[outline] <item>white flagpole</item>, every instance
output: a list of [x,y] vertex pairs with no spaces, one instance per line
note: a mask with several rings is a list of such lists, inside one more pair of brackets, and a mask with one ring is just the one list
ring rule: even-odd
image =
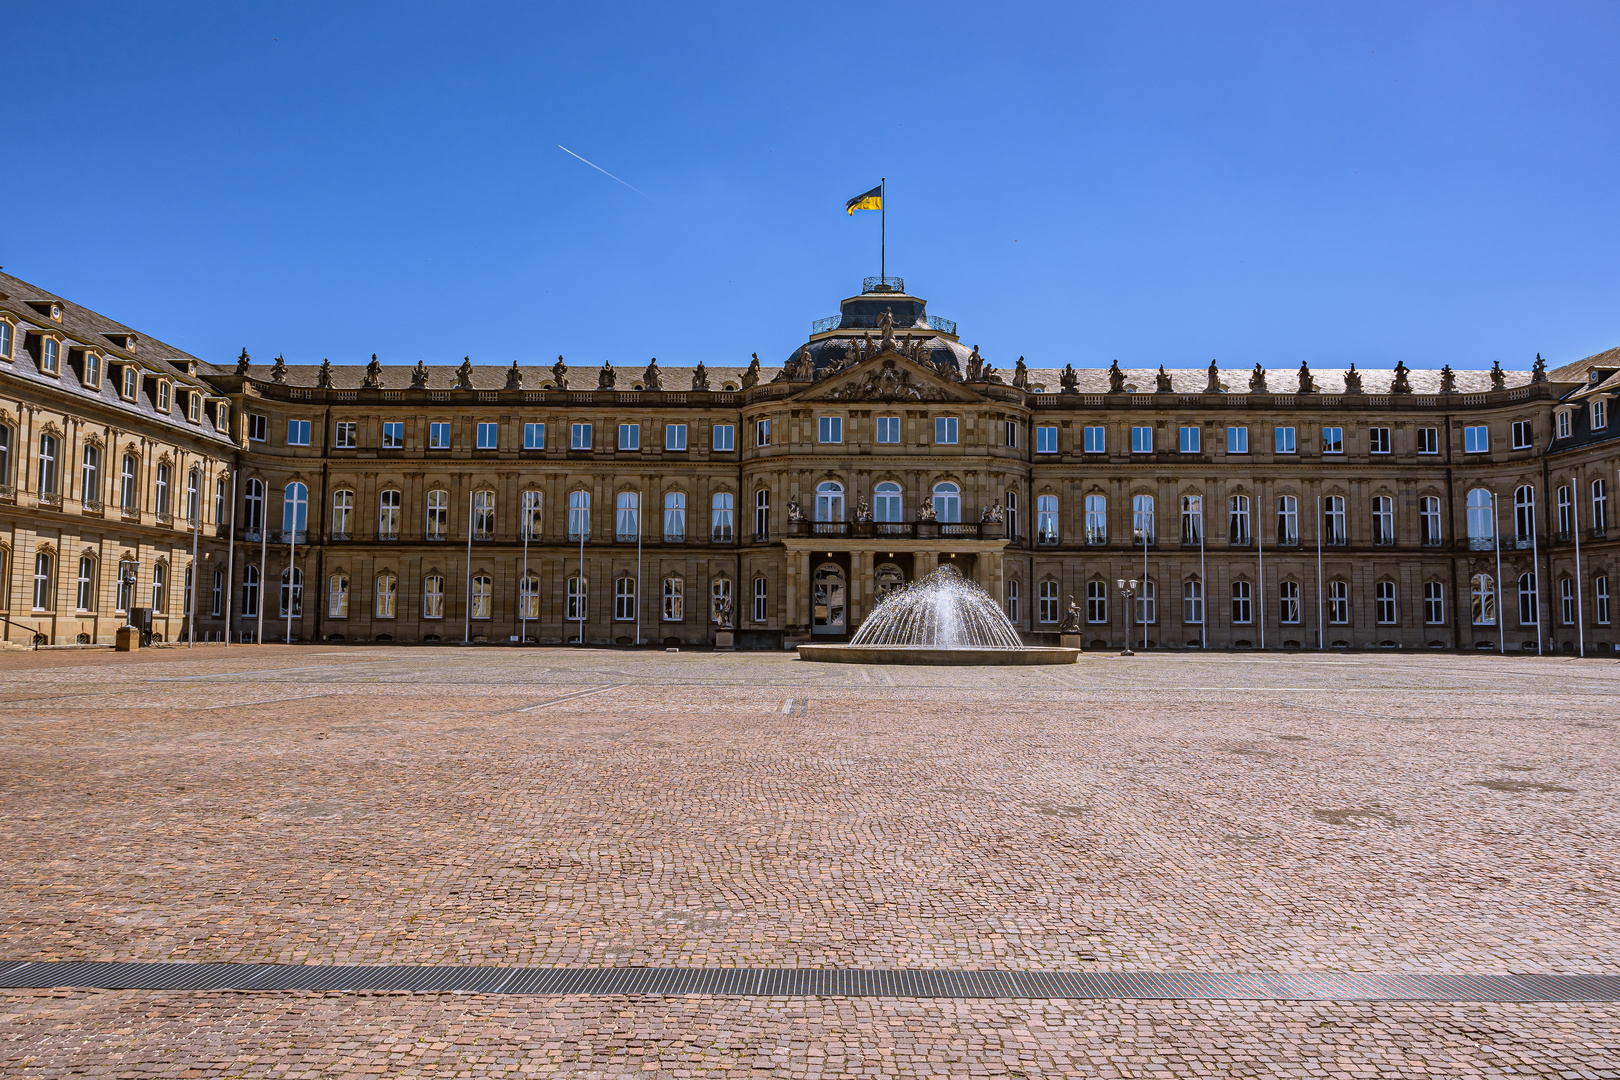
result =
[[187,646],[189,650],[194,647],[196,609],[200,595],[200,569],[198,565],[198,554],[200,523],[204,478],[201,464],[194,466],[192,476],[193,504],[192,509],[193,545],[190,571],[191,585],[188,608]]
[[1575,544],[1575,594],[1577,609],[1578,655],[1584,658],[1584,620],[1583,599],[1584,587],[1582,575],[1579,534],[1579,522],[1580,482],[1578,476],[1572,478],[1570,483],[1573,533]]
[[261,551],[260,574],[257,586],[257,620],[255,644],[263,644],[263,630],[267,585],[267,500],[268,488],[261,483],[262,493],[260,506],[261,512],[260,530],[261,536]]
[[637,491],[637,577],[636,628],[635,643],[638,648],[641,643],[642,593],[643,556],[642,519],[640,500],[641,492]]
[[1318,609],[1318,628],[1319,650],[1326,650],[1323,617],[1322,544],[1323,523],[1322,518],[1321,498],[1319,494],[1316,498],[1317,510],[1315,528],[1317,545]]
[[1199,495],[1200,553],[1200,587],[1202,591],[1201,604],[1203,609],[1200,613],[1201,639],[1201,649],[1207,650],[1208,594],[1209,586],[1205,561],[1205,528],[1204,497]]
[[1503,609],[1503,592],[1501,572],[1499,511],[1496,492],[1492,490],[1493,525],[1495,554],[1496,586],[1496,613],[1499,641],[1499,655],[1505,655],[1505,613]]
[[523,566],[520,582],[519,598],[520,602],[520,645],[526,644],[527,637],[526,631],[528,552],[532,518],[532,508],[528,502],[529,492],[524,492],[519,496],[522,503],[523,557]]
[[[285,643],[292,644],[292,625],[294,608],[298,606],[301,615],[301,585],[298,581],[295,566],[297,522],[297,505],[295,501],[292,505],[292,527],[289,531],[289,564],[287,572],[287,579],[289,583],[287,625]],[[284,493],[284,523],[286,518]]]
[[469,489],[469,511],[467,529],[467,546],[465,575],[464,604],[464,644],[470,644],[470,612],[472,603],[471,584],[471,565],[473,526],[473,491]]
[[225,644],[228,649],[232,627],[232,595],[234,588],[234,546],[237,470],[232,469],[231,485],[228,544],[228,559],[225,595]]
[[1531,491],[1530,518],[1533,560],[1533,578],[1535,585],[1534,597],[1536,608],[1537,656],[1544,655],[1542,621],[1540,610],[1539,556],[1538,541],[1538,524],[1536,520],[1536,507],[1534,490],[1532,486]]
[[1263,562],[1263,518],[1259,512],[1261,503],[1257,485],[1252,522],[1257,549],[1258,565],[1257,575],[1258,579],[1259,609],[1259,648],[1264,651],[1265,618]]

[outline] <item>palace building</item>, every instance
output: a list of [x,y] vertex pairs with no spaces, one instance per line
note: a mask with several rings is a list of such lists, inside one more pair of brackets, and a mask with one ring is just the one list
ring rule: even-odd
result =
[[[994,595],[1030,642],[1053,642],[1072,597],[1088,648],[1401,648],[1612,652],[1616,545],[1607,524],[1620,432],[1607,407],[1620,388],[1620,348],[1550,370],[1538,357],[1534,370],[1248,370],[992,365],[896,278],[870,279],[780,364],[549,366],[301,364],[204,361],[27,282],[0,273],[0,614],[6,642],[107,642],[135,611],[160,639],[706,645],[729,618],[738,648],[779,648],[850,635],[883,594],[949,564]],[[1116,582],[1138,582],[1128,606]]]

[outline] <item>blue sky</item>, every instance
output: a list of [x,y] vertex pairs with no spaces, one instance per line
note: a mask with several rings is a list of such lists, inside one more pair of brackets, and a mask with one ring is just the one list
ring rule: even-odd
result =
[[[1101,365],[1346,366],[1526,366],[1537,351],[1560,363],[1620,344],[1620,64],[1620,3],[1434,3],[699,5],[10,5],[9,163],[0,173],[0,266],[212,360],[248,347],[258,360],[479,362],[696,363],[779,362],[878,265],[876,216],[845,217],[844,200],[889,177],[889,267],[997,365]],[[560,143],[625,179],[640,195],[556,149]]]

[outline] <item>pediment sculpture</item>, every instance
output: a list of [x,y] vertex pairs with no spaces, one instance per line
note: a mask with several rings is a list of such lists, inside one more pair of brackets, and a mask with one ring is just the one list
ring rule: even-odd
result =
[[942,389],[913,382],[909,371],[902,369],[893,358],[885,358],[879,367],[871,371],[863,378],[832,390],[828,396],[830,400],[851,401],[877,400],[882,401],[905,400],[917,401],[932,400],[946,400],[947,396]]

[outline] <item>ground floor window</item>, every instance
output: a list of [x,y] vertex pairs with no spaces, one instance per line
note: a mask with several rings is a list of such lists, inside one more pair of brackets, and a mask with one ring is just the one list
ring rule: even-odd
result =
[[753,591],[753,620],[757,623],[765,623],[768,619],[768,592],[767,579],[762,576],[754,578]]
[[1232,583],[1232,624],[1249,624],[1253,622],[1251,589],[1250,583],[1242,581]]
[[397,588],[398,582],[397,576],[389,571],[378,575],[376,581],[374,615],[377,619],[391,619],[396,617]]
[[1375,618],[1377,623],[1383,625],[1395,625],[1398,621],[1398,614],[1395,582],[1386,580],[1377,583],[1375,589]]
[[1496,625],[1495,603],[1495,586],[1493,578],[1486,574],[1474,574],[1470,581],[1472,620],[1473,625]]
[[434,574],[427,576],[424,580],[423,593],[423,619],[442,619],[444,615],[444,580],[442,576]]
[[1095,580],[1088,583],[1087,588],[1087,622],[1093,624],[1104,624],[1108,622],[1108,587],[1106,582],[1099,580]]
[[636,591],[636,582],[633,577],[623,576],[615,580],[614,607],[614,617],[616,621],[634,621],[637,616]]
[[1010,620],[1016,625],[1020,619],[1020,608],[1019,583],[1016,578],[1012,578],[1007,581],[1006,592],[1006,599],[1007,613]]
[[492,582],[489,576],[479,575],[472,578],[471,619],[491,619],[492,601]]
[[1574,582],[1571,578],[1565,577],[1560,580],[1560,610],[1561,622],[1566,626],[1576,624],[1576,604]]
[[1284,624],[1299,624],[1302,620],[1302,615],[1300,597],[1300,586],[1298,582],[1284,581],[1279,584],[1279,623]]
[[348,614],[349,592],[349,581],[346,575],[339,573],[329,576],[329,596],[328,617],[335,618],[346,618]]
[[1601,625],[1609,625],[1610,621],[1609,600],[1609,591],[1607,577],[1600,575],[1594,579],[1594,590],[1596,605],[1596,624]]
[[1425,623],[1429,625],[1443,625],[1445,621],[1444,606],[1444,587],[1441,582],[1426,582],[1424,589],[1424,601]]
[[[250,565],[244,568],[241,614],[248,617],[254,617],[258,616],[259,596],[259,572],[257,567]],[[124,596],[121,588],[120,597]]]
[[1048,580],[1040,583],[1038,587],[1038,618],[1041,623],[1057,623],[1059,619],[1059,587],[1057,582]]
[[1343,581],[1328,582],[1327,591],[1327,621],[1331,624],[1341,625],[1350,623],[1350,612],[1348,592],[1348,584]]
[[1202,582],[1196,579],[1185,581],[1183,587],[1183,622],[1187,625],[1203,625],[1203,589]]
[[586,580],[576,574],[568,579],[566,590],[566,602],[565,621],[583,622],[585,618],[586,596]]
[[1144,580],[1139,583],[1139,589],[1136,603],[1138,624],[1149,625],[1156,623],[1156,591],[1154,583],[1148,580]]
[[666,622],[678,622],[684,620],[684,581],[678,577],[668,577],[663,580],[662,595],[662,619]]
[[1539,624],[1538,595],[1535,572],[1526,572],[1519,577],[1519,619],[1521,626],[1532,626]]
[[216,568],[213,573],[212,580],[211,605],[210,612],[212,616],[220,616],[222,612],[223,599],[225,589],[224,572],[223,568]]
[[299,568],[291,567],[283,571],[281,577],[279,613],[281,617],[302,617],[302,573]]
[[522,580],[520,586],[519,609],[519,618],[525,620],[537,620],[539,616],[539,580],[536,575],[528,574]]
[[722,609],[731,610],[732,600],[732,584],[729,578],[717,577],[711,583],[711,622],[720,623]]

